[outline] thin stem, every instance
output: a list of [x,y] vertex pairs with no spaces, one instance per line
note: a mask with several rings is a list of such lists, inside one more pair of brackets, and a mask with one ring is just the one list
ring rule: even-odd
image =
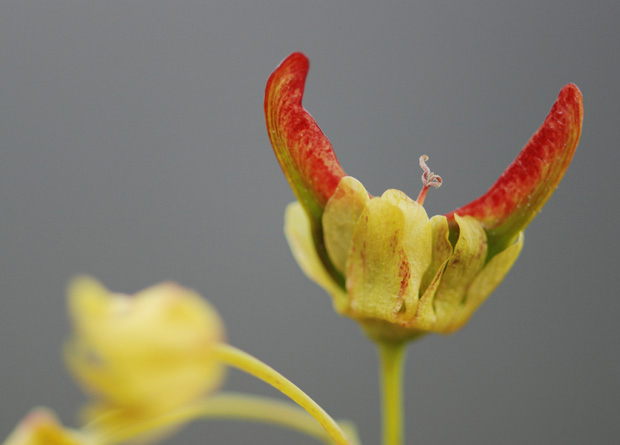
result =
[[423,205],[424,202],[427,194],[430,187],[425,185],[421,190],[416,200],[419,203],[417,204]]
[[403,419],[403,400],[402,396],[403,384],[403,371],[406,353],[406,342],[393,343],[383,342],[378,343],[381,369],[380,375],[382,394],[383,426],[383,445],[401,445],[404,443]]
[[183,407],[175,411],[116,432],[106,438],[109,443],[116,443],[134,439],[145,433],[151,432],[155,430],[164,430],[200,418],[216,418],[245,420],[277,425],[294,430],[323,441],[328,440],[329,436],[323,427],[316,422],[307,412],[287,402],[259,396],[254,396],[237,393],[227,393],[223,392],[209,397],[194,404]]
[[248,373],[264,381],[282,392],[298,404],[320,423],[330,437],[334,440],[337,445],[350,445],[350,442],[340,427],[322,408],[300,389],[289,380],[272,368],[251,355],[232,346],[225,344],[221,344],[216,347],[215,352],[216,358],[226,364],[235,367]]

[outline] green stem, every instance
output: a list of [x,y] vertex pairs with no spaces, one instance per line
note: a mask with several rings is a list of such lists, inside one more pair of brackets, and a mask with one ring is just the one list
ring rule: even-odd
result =
[[350,441],[339,426],[319,405],[300,389],[289,380],[272,368],[251,355],[232,346],[222,343],[217,346],[215,350],[215,358],[230,366],[235,367],[248,373],[271,385],[286,395],[308,412],[311,416],[315,418],[337,445],[350,445]]
[[[264,397],[235,393],[227,393],[223,392],[211,396],[194,404],[183,407],[175,411],[136,425],[115,432],[106,438],[105,443],[118,443],[137,438],[144,434],[158,430],[165,430],[199,418],[215,418],[245,420],[277,425],[302,433],[319,440],[326,441],[329,437],[324,428],[315,421],[307,412],[289,403]],[[351,425],[353,435],[355,431]]]
[[406,353],[406,342],[391,343],[387,342],[378,342],[381,371],[380,373],[382,396],[383,424],[383,445],[401,445],[404,443],[403,420],[403,400],[402,396],[403,384],[403,371]]

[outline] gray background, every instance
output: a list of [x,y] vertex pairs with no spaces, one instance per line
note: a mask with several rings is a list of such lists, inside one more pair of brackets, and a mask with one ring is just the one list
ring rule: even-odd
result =
[[[420,189],[418,156],[428,153],[431,168],[445,179],[444,186],[426,199],[428,214],[444,213],[484,193],[543,120],[562,84],[576,82],[585,96],[585,121],[580,146],[559,189],[527,231],[524,252],[503,284],[463,330],[449,337],[431,336],[411,346],[408,357],[406,391],[408,444],[614,443],[620,435],[620,390],[618,268],[619,117],[620,5],[614,1],[304,1],[47,1],[3,0],[0,4],[0,340],[0,438],[33,406],[52,406],[66,424],[75,425],[75,414],[84,397],[64,369],[60,351],[69,330],[63,293],[67,282],[75,273],[92,273],[113,290],[130,293],[168,278],[198,290],[214,303],[225,319],[231,343],[262,358],[301,386],[334,416],[356,420],[365,445],[379,443],[379,406],[375,351],[353,322],[334,315],[328,295],[304,277],[292,259],[282,233],[283,210],[293,196],[269,146],[262,110],[265,81],[278,62],[293,51],[305,51],[312,63],[304,102],[333,143],[345,171],[361,180],[373,195],[393,186],[415,196]],[[309,439],[271,427],[223,421],[193,424],[169,443],[316,443]],[[272,388],[232,370],[227,388],[277,396]]]

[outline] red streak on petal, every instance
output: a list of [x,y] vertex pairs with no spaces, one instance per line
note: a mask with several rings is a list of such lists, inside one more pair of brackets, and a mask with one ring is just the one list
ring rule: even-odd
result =
[[402,298],[405,294],[410,282],[411,274],[410,265],[406,254],[403,248],[399,252],[399,258],[400,264],[399,268],[400,288],[398,293],[398,297]]

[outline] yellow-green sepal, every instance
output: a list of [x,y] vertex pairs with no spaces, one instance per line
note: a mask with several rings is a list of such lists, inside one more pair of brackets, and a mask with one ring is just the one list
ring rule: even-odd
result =
[[439,332],[445,331],[449,326],[456,311],[462,305],[469,286],[484,267],[487,254],[487,247],[486,234],[481,224],[470,216],[462,217],[455,215],[455,219],[458,226],[458,238],[454,246],[454,250],[447,263],[434,298],[434,305],[436,320],[433,330]]
[[340,273],[344,274],[346,270],[346,262],[350,251],[354,230],[359,219],[370,198],[365,188],[357,179],[348,176],[341,179],[334,193],[327,203],[322,219],[325,247],[334,266]]
[[522,249],[524,241],[524,233],[520,231],[515,242],[499,253],[492,257],[473,281],[469,287],[462,305],[456,313],[449,327],[449,332],[460,329],[469,319],[476,310],[496,288],[502,281],[518,257]]
[[288,205],[285,212],[285,217],[284,232],[289,245],[295,259],[305,275],[324,289],[332,296],[335,310],[340,313],[344,313],[348,306],[348,299],[345,291],[333,277],[327,269],[317,253],[312,233],[309,217],[300,203],[296,201]]

